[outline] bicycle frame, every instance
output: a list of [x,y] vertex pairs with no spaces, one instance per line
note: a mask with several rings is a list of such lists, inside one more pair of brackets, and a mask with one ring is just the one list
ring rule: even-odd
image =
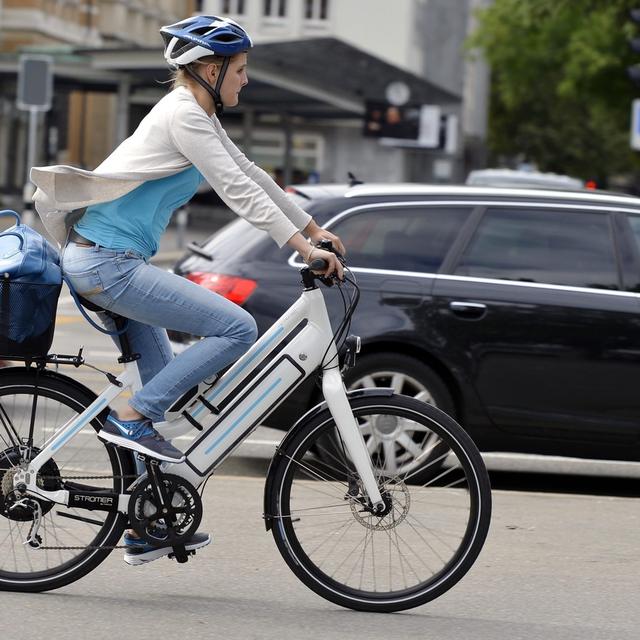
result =
[[[184,411],[181,418],[154,425],[165,438],[170,439],[196,428],[200,431],[185,453],[187,459],[180,464],[162,463],[162,471],[183,477],[197,487],[206,479],[245,438],[249,436],[276,407],[289,396],[302,381],[324,363],[332,363],[323,373],[322,386],[323,394],[350,457],[374,508],[383,503],[368,451],[349,404],[339,368],[336,345],[322,292],[315,286],[306,288],[300,297],[270,329],[212,386]],[[37,472],[57,451],[66,445],[116,398],[127,389],[135,393],[141,386],[136,364],[126,363],[124,372],[117,378],[118,384],[108,386],[89,407],[62,427],[46,442],[41,451],[26,468],[15,475],[14,486],[24,484],[28,493],[59,504],[69,505],[69,490],[45,491],[36,485]],[[127,513],[129,499],[128,494],[119,494],[116,510]]]

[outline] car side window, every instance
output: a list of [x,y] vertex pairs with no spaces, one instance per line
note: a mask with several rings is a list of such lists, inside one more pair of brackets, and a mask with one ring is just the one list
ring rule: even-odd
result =
[[635,215],[629,214],[627,217],[634,236],[637,249],[640,251],[640,215]]
[[603,213],[546,209],[542,210],[514,209],[488,209],[454,272],[459,275],[594,288],[619,289],[619,280],[608,216]]
[[471,208],[423,205],[411,207],[386,207],[356,212],[346,216],[333,224],[330,230],[340,236],[348,251],[348,266],[356,267],[433,273],[438,270],[458,231],[470,213]]

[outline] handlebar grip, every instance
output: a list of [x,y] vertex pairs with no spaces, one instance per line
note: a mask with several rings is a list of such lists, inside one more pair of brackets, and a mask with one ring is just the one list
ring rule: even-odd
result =
[[329,266],[327,261],[321,258],[316,258],[307,266],[313,271],[325,271]]

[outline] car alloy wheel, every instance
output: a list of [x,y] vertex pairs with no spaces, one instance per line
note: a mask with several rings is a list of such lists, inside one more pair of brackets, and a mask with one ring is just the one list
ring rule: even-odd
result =
[[[448,452],[437,435],[422,425],[410,420],[386,416],[375,416],[368,420],[360,421],[359,425],[370,453],[389,475],[403,474],[423,467],[412,476],[415,482],[424,482],[433,477],[444,463]],[[448,413],[453,413],[453,404],[447,389],[433,370],[416,359],[401,355],[389,354],[373,354],[363,357],[347,375],[346,383],[349,390],[365,388],[392,388],[396,393],[408,396],[432,405]]]

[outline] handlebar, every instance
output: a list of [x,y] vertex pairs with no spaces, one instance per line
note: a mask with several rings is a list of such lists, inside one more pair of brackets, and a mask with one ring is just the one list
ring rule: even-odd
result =
[[[325,259],[320,258],[316,258],[305,268],[309,270],[311,278],[318,280],[327,286],[332,286],[338,279],[335,273],[330,276],[327,276],[315,273],[317,271],[325,271],[329,265]],[[342,255],[333,248],[332,240],[322,240],[317,246],[317,248],[334,253],[340,261],[344,264],[344,259]]]

